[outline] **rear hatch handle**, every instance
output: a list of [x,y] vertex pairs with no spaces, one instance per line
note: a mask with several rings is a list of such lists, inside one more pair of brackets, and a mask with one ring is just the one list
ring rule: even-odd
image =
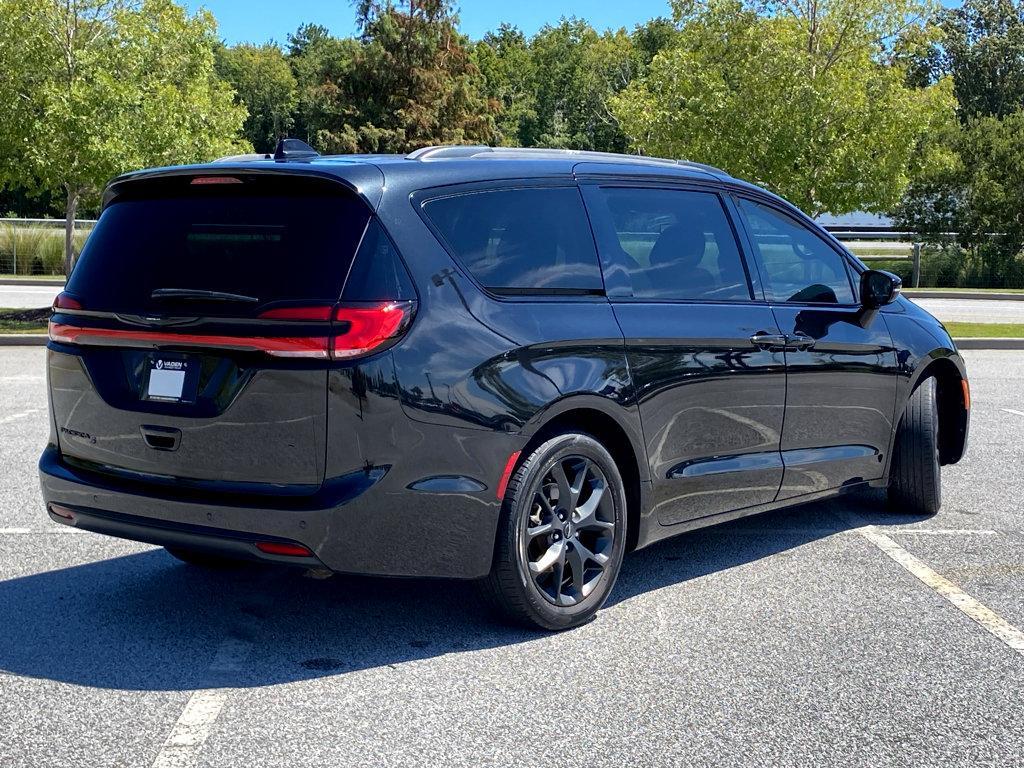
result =
[[141,425],[140,430],[144,440],[149,447],[157,450],[166,451],[174,451],[180,446],[181,433],[181,429],[152,425]]

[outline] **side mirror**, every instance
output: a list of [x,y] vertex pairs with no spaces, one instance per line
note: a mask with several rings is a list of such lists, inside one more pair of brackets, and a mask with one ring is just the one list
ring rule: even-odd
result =
[[890,272],[879,270],[868,270],[861,274],[860,299],[862,306],[870,309],[877,308],[892,303],[900,294],[902,286],[902,281],[900,277]]

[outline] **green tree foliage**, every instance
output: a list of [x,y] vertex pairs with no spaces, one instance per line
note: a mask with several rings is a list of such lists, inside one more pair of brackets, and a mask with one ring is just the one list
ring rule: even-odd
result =
[[678,0],[673,4],[680,29],[674,44],[654,57],[648,73],[611,100],[612,110],[635,147],[645,153],[700,160],[769,187],[815,215],[828,211],[837,214],[859,209],[884,212],[896,204],[915,170],[918,140],[953,108],[948,81],[921,89],[907,86],[907,73],[894,54],[894,43],[911,28],[922,26],[927,9],[912,0],[834,0],[820,3],[776,2],[748,6],[740,0],[710,0],[690,3]]
[[[350,105],[344,101],[348,82],[352,75],[353,64],[360,46],[358,40],[333,38],[324,26],[308,24],[300,26],[296,33],[290,36],[287,55],[297,83],[298,101],[294,117],[296,135],[313,145],[322,147],[331,141],[331,133],[342,125]],[[319,141],[322,133],[326,141]]]
[[0,101],[6,106],[0,113],[0,178],[4,185],[62,192],[67,222],[65,245],[66,268],[70,268],[73,255],[73,221],[81,201],[94,201],[105,180],[121,172],[139,167],[201,161],[245,145],[236,139],[246,111],[233,103],[231,88],[217,78],[213,64],[215,22],[206,11],[190,16],[169,0],[145,0],[139,4],[114,0],[79,0],[73,3],[57,3],[50,0],[3,0],[0,22]]
[[482,93],[482,78],[469,53],[468,42],[457,30],[457,19],[448,0],[409,0],[408,7],[399,8],[388,0],[359,0],[357,11],[362,37],[346,76],[338,79],[337,103],[342,124],[319,130],[316,139],[321,146],[332,152],[405,152],[428,144],[459,143],[491,143],[496,137],[493,112]]
[[1024,285],[1024,142],[1024,4],[1002,0],[968,0],[962,8],[945,11],[939,23],[944,36],[932,45],[926,58],[932,79],[951,76],[959,103],[960,123],[952,123],[935,132],[926,146],[935,162],[925,164],[894,214],[898,224],[919,233],[927,240],[948,245],[951,241],[964,250],[965,258],[956,261],[954,280],[971,285]]
[[288,60],[277,44],[267,43],[262,45],[242,44],[231,47],[217,46],[215,61],[217,74],[234,89],[237,103],[243,104],[248,113],[243,128],[243,134],[257,152],[272,152],[278,139],[292,131],[295,123],[294,114],[299,103],[296,79]]
[[1024,108],[1024,2],[1009,0],[967,0],[962,7],[944,10],[939,25],[944,35],[936,50],[935,63],[939,75],[952,75],[960,117],[965,120],[979,116],[1005,116]]
[[502,24],[496,32],[489,33],[472,48],[473,61],[483,76],[484,90],[489,102],[489,108],[497,112],[496,123],[499,143],[510,146],[516,146],[524,143],[523,137],[537,120],[536,103],[536,93],[537,75],[533,57],[526,38],[520,30],[512,25]]

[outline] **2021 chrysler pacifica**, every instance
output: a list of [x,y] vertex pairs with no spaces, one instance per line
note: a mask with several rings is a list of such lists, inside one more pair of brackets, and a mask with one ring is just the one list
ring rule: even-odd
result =
[[435,146],[404,156],[319,156],[300,142],[284,140],[275,155],[229,158],[211,164],[150,170],[119,177],[106,190],[102,215],[53,311],[47,357],[52,433],[39,464],[44,498],[53,521],[161,545],[185,562],[206,563],[248,558],[358,573],[480,579],[496,602],[515,618],[550,629],[571,627],[592,617],[612,590],[624,553],[680,532],[865,486],[886,487],[896,512],[933,513],[940,505],[940,466],[960,460],[968,433],[969,394],[964,363],[942,325],[899,294],[899,278],[867,268],[813,221],[774,195],[701,164],[595,153]]

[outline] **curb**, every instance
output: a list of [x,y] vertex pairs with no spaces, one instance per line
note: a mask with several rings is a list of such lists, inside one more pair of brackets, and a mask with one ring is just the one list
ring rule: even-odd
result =
[[935,291],[924,289],[906,289],[900,293],[908,298],[947,299],[990,300],[1013,301],[1024,301],[1024,293],[979,292],[966,290],[962,291]]
[[[960,338],[954,339],[957,348],[963,350],[1024,350],[1024,338],[979,337],[981,338]],[[0,346],[45,346],[48,341],[48,334],[0,334]]]
[[962,338],[954,339],[956,347],[961,350],[1024,350],[1024,338],[1004,338],[993,337],[989,338]]
[[0,285],[7,286],[61,286],[65,285],[66,280],[54,279],[0,279]]
[[0,346],[43,346],[48,343],[48,334],[41,334],[27,333],[25,334],[0,334]]

